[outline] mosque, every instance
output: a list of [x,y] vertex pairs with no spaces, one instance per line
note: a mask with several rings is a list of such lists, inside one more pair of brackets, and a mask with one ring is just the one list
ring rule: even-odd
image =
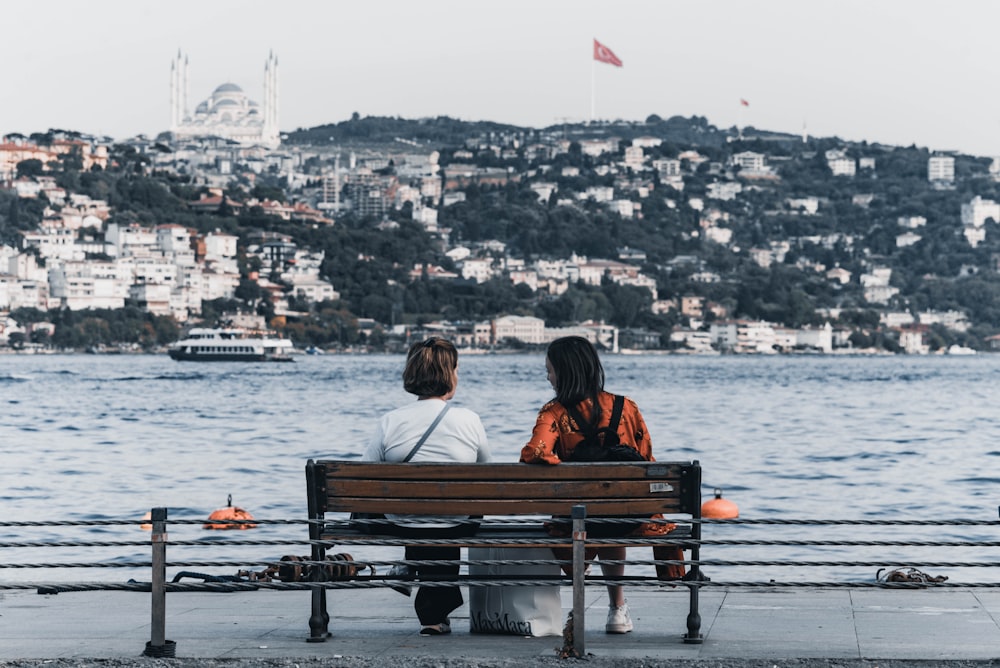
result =
[[237,84],[223,83],[214,90],[209,98],[203,101],[191,113],[188,101],[188,57],[179,51],[172,63],[170,83],[171,117],[170,131],[178,138],[216,136],[236,141],[242,144],[267,146],[272,149],[280,144],[278,120],[278,61],[273,52],[269,54],[264,70],[264,88],[263,105],[251,100]]

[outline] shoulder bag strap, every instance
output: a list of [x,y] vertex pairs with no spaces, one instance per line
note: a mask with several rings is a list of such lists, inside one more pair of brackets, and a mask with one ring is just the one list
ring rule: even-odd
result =
[[418,451],[426,440],[434,430],[450,407],[450,405],[446,402],[443,408],[412,449],[402,461],[405,462],[409,462]]

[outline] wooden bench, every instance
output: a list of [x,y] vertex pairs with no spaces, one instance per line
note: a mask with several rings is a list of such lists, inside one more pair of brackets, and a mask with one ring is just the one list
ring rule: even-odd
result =
[[[306,466],[310,539],[313,562],[324,562],[327,550],[335,545],[428,545],[427,540],[396,536],[375,525],[360,528],[347,513],[485,516],[474,536],[450,539],[448,544],[464,547],[560,547],[573,549],[573,620],[582,650],[584,566],[583,545],[652,546],[654,559],[669,559],[668,549],[680,545],[691,550],[691,565],[683,582],[690,591],[685,642],[701,642],[698,601],[700,522],[683,524],[666,536],[587,539],[582,518],[649,517],[659,512],[676,521],[701,518],[701,469],[698,462],[648,462],[566,463],[554,466],[513,463],[466,464],[460,463],[378,463],[353,461],[309,460]],[[322,642],[329,635],[326,587],[313,588],[309,641]],[[549,536],[542,522],[550,516],[574,517],[574,535],[563,538]],[[468,576],[457,576],[454,587],[475,580]],[[313,581],[329,580],[317,569]],[[372,586],[393,584],[373,578]],[[339,518],[326,518],[327,513],[339,513]]]

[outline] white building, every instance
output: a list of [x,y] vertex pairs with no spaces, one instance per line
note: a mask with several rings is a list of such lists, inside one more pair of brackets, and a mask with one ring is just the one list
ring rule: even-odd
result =
[[608,209],[618,214],[623,218],[635,218],[637,211],[641,209],[641,205],[639,203],[629,200],[616,199],[606,203]]
[[653,167],[657,172],[660,182],[673,188],[680,191],[684,190],[684,184],[682,174],[682,165],[680,159],[659,159],[653,161]]
[[856,176],[856,162],[852,159],[846,156],[828,159],[828,165],[833,176]]
[[152,229],[144,227],[136,223],[125,224],[109,223],[105,232],[105,240],[109,247],[108,251],[111,256],[130,256],[147,255],[151,253],[153,248],[157,246],[158,239],[156,234]]
[[709,330],[714,344],[721,350],[728,350],[738,353],[775,353],[776,334],[773,325],[762,321],[727,320],[712,323]]
[[584,139],[579,142],[582,153],[596,158],[604,153],[614,153],[617,149],[617,140],[613,139]]
[[50,300],[54,300],[59,306],[73,310],[96,309],[120,309],[124,307],[129,284],[102,271],[102,266],[110,263],[73,262],[63,262],[49,270],[49,282]]
[[950,156],[933,156],[928,159],[928,180],[931,182],[936,182],[953,183],[955,174],[954,157]]
[[986,232],[984,227],[977,227],[973,225],[966,225],[963,229],[963,234],[966,238],[969,244],[974,248],[976,247],[985,240]]
[[722,245],[726,245],[730,243],[732,239],[733,233],[732,229],[716,226],[713,225],[704,229],[703,233],[706,239]]
[[714,182],[708,185],[706,193],[707,197],[724,201],[733,201],[742,191],[742,185],[738,182]]
[[819,205],[819,199],[816,197],[805,197],[803,198],[790,198],[786,199],[786,204],[789,209],[809,215],[813,215],[817,214]]
[[611,202],[614,198],[614,188],[607,186],[590,186],[584,192],[584,197],[597,202]]
[[326,301],[334,301],[339,299],[340,295],[329,282],[321,279],[317,276],[303,275],[293,275],[290,281],[292,285],[291,293],[298,299],[304,299],[310,302],[315,303]]
[[644,149],[640,146],[632,145],[634,146],[629,146],[624,149],[624,161],[626,166],[634,170],[638,170],[642,168],[645,161]]
[[766,162],[766,155],[750,151],[745,151],[732,156],[731,161],[734,166],[738,166],[742,171],[757,172],[763,172],[767,171]]
[[175,253],[180,252],[185,253],[191,250],[191,236],[187,229],[182,226],[174,224],[164,224],[156,227],[155,231],[156,237],[156,246],[165,253]]
[[996,223],[1000,223],[1000,205],[992,200],[983,199],[977,195],[968,203],[961,205],[961,221],[963,225],[971,225],[977,227],[982,227],[985,223],[987,219],[992,219]]
[[498,343],[508,339],[513,339],[530,344],[542,344],[546,342],[544,320],[535,317],[511,315],[493,319],[494,341]]
[[467,258],[461,262],[461,275],[463,279],[473,280],[478,284],[484,283],[497,274],[493,267],[493,262],[492,258]]
[[926,226],[927,222],[926,218],[923,216],[902,216],[897,219],[899,226],[909,229],[915,229]]
[[829,353],[833,350],[833,330],[830,323],[826,322],[824,325],[816,328],[809,327],[798,330],[796,338],[797,346],[820,351],[820,352]]

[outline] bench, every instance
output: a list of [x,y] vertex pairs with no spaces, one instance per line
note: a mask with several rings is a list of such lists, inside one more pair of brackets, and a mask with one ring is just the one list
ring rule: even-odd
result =
[[[327,550],[335,545],[385,545],[396,546],[442,544],[436,541],[395,535],[375,523],[362,527],[347,514],[483,515],[474,536],[448,539],[447,544],[462,547],[557,547],[573,549],[573,616],[574,640],[582,650],[584,595],[584,547],[594,545],[652,546],[654,560],[669,559],[670,550],[679,546],[692,551],[687,577],[662,586],[686,585],[690,591],[685,642],[701,643],[698,601],[700,521],[680,525],[669,534],[652,537],[586,539],[585,518],[649,517],[659,512],[676,522],[684,522],[678,515],[698,521],[701,510],[701,469],[698,462],[633,462],[565,463],[555,466],[514,463],[401,463],[311,460],[306,465],[311,561],[325,562]],[[312,588],[312,608],[309,622],[311,642],[321,642],[329,637],[326,586]],[[548,534],[543,521],[551,516],[573,517],[573,536],[555,537]],[[371,586],[398,586],[401,582],[371,577]],[[309,575],[314,582],[330,581],[321,568]],[[448,583],[474,585],[474,578],[460,575]],[[626,577],[622,584],[638,581],[640,577]],[[338,518],[326,518],[327,512],[340,514]],[[649,576],[646,580],[667,579],[660,576]]]

